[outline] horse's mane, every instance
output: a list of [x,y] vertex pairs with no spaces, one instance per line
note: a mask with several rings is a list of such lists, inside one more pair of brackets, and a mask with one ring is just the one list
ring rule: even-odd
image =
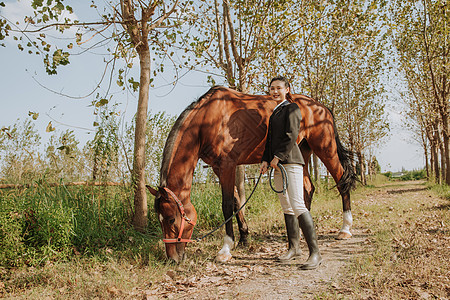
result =
[[180,115],[177,119],[170,132],[167,139],[163,152],[163,159],[161,164],[160,177],[160,187],[165,187],[167,183],[167,173],[170,165],[171,159],[172,154],[176,138],[178,134],[180,128],[189,114],[197,105],[202,99],[209,98],[215,92],[223,87],[219,86],[215,86],[210,88],[207,92],[196,100],[191,103]]

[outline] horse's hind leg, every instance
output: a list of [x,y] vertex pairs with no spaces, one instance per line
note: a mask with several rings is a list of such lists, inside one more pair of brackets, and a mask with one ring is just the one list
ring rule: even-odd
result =
[[[236,214],[236,218],[239,230],[240,236],[239,240],[238,245],[244,246],[248,246],[248,235],[249,233],[247,224],[245,220],[244,213],[245,208],[243,208]],[[245,201],[245,196],[243,199],[239,194],[236,189],[235,191],[234,196],[234,210],[235,212],[241,208]]]
[[338,235],[337,239],[349,239],[352,235],[350,231],[352,224],[352,217],[350,201],[350,192],[343,192],[339,187],[339,183],[344,174],[344,170],[339,160],[337,153],[330,155],[330,153],[325,154],[325,153],[321,151],[317,151],[316,153],[325,165],[338,186],[338,190],[341,195],[343,206],[343,225]]
[[343,194],[340,190],[341,195],[343,204],[343,225],[338,235],[337,239],[348,239],[352,237],[350,230],[353,222],[350,204],[350,192],[344,193]]

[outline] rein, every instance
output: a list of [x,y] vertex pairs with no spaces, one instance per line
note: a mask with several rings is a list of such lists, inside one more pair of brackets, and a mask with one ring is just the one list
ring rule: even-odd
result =
[[[214,229],[202,236],[193,240],[191,239],[192,235],[187,239],[183,239],[182,236],[186,222],[194,226],[195,226],[195,222],[194,222],[186,216],[183,205],[179,199],[176,196],[169,188],[165,187],[164,188],[172,197],[175,201],[179,209],[182,216],[182,221],[180,231],[178,237],[175,239],[163,239],[163,243],[198,242],[212,234],[222,227],[227,223],[240,212],[251,198],[255,191],[261,179],[262,173],[260,173],[257,181],[251,193],[241,207],[237,210],[226,220]],[[271,179],[273,171],[273,167],[269,173],[269,182],[271,187],[273,191],[277,193],[281,193],[285,194],[288,186],[287,173],[283,165],[278,162],[278,167],[280,168],[282,176],[283,188],[281,191],[277,191],[272,185]]]
[[260,174],[257,181],[251,193],[248,198],[240,208],[231,216],[221,224],[211,231],[204,235],[199,238],[192,240],[190,236],[189,239],[183,239],[181,238],[184,228],[185,222],[188,222],[190,224],[195,225],[195,222],[192,222],[185,214],[183,205],[181,202],[171,190],[166,187],[163,188],[170,194],[177,204],[182,215],[182,223],[178,237],[179,238],[173,239],[163,239],[163,242],[168,243],[192,242],[198,242],[212,234],[223,226],[239,213],[244,207],[250,199],[255,191],[261,179],[262,173]]
[[199,238],[198,238],[194,240],[198,242],[200,241],[208,236],[212,234],[223,226],[239,213],[244,207],[250,199],[251,198],[259,183],[262,175],[262,173],[261,172],[256,183],[251,193],[248,198],[240,208],[231,216],[221,224],[211,231]]
[[274,169],[272,167],[269,173],[269,183],[272,190],[277,193],[283,193],[283,195],[285,195],[288,187],[287,173],[285,168],[284,167],[281,163],[278,163],[277,165],[280,169],[282,177],[282,180],[283,186],[281,191],[277,191],[272,185],[272,180],[271,182],[272,174]]

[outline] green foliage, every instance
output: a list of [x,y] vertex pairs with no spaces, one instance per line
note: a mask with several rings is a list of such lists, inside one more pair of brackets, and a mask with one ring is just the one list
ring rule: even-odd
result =
[[440,197],[445,199],[450,200],[450,186],[446,185],[442,185],[434,184],[430,186],[433,191],[437,193]]
[[1,199],[0,204],[0,266],[11,267],[19,266],[23,264],[23,255],[25,251],[25,247],[22,233],[24,228],[24,224],[22,220],[23,216],[18,211],[14,204],[16,204],[8,199]]
[[121,247],[128,240],[129,232],[132,228],[128,225],[131,218],[131,209],[125,200],[127,196],[127,189],[115,187],[107,188],[100,187],[94,188],[89,191],[83,190],[78,190],[74,196],[68,199],[69,201],[68,205],[74,209],[74,221],[76,225],[72,241],[74,246],[79,252],[87,254],[93,254],[106,247]]
[[57,133],[51,136],[49,141],[44,148],[46,149],[45,154],[47,161],[43,162],[45,170],[42,175],[46,180],[56,182],[62,179],[65,181],[72,181],[81,180],[87,176],[83,161],[83,155],[78,147],[79,143],[75,136],[74,132],[71,130],[67,130],[59,134]]
[[72,213],[71,209],[52,199],[51,201],[45,201],[31,203],[29,208],[24,211],[25,224],[24,241],[25,245],[32,248],[36,251],[36,255],[40,256],[44,259],[67,258],[72,251],[72,237],[74,233],[74,226]]
[[375,156],[373,156],[371,161],[369,163],[369,167],[375,174],[379,174],[381,170],[381,167],[378,161]]
[[119,173],[111,173],[119,168],[119,121],[114,106],[110,109],[107,105],[107,99],[100,99],[96,104],[97,109],[98,121],[93,125],[96,125],[96,132],[93,140],[88,142],[85,147],[85,151],[88,155],[89,165],[92,165],[92,179],[95,180],[99,179],[102,181],[114,180],[118,177]]
[[404,175],[400,177],[400,180],[404,181],[415,180],[426,179],[426,170],[424,169],[420,169],[422,170],[417,170],[409,171]]
[[219,225],[224,221],[221,206],[221,201],[222,197],[220,185],[208,182],[204,184],[197,184],[193,186],[192,191],[191,200],[195,207],[198,215],[198,219],[197,223],[199,228],[212,228]]
[[390,171],[386,172],[381,174],[385,176],[388,178],[392,178],[392,172]]
[[[144,250],[151,248],[154,243],[151,235],[145,236],[135,232],[130,224],[132,207],[125,200],[130,188],[118,187],[111,187],[107,189],[102,187],[50,187],[42,183],[35,188],[6,192],[0,191],[0,266],[7,267],[12,267],[24,265],[39,265],[46,261],[67,260],[74,255],[107,255],[110,248],[134,255],[138,253],[142,255]],[[160,226],[154,214],[150,221],[149,227],[155,229]],[[134,245],[133,252],[127,249],[130,245]],[[145,244],[139,245],[139,240]]]
[[390,171],[381,174],[390,179],[396,179],[404,181],[415,180],[419,180],[426,179],[427,177],[426,170],[424,169],[420,169],[422,170],[416,170],[403,172],[404,174],[400,176],[399,176],[398,172],[397,174]]

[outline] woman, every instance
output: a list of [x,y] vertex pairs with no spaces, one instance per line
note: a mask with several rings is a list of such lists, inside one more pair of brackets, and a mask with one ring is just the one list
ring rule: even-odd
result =
[[309,249],[309,258],[300,268],[305,270],[317,268],[322,259],[319,251],[317,237],[313,220],[311,215],[305,205],[303,197],[303,172],[304,160],[296,141],[300,130],[300,123],[302,118],[300,110],[297,104],[288,102],[291,98],[289,81],[285,77],[280,76],[273,78],[270,82],[270,86],[269,93],[278,104],[275,108],[270,118],[266,143],[260,170],[262,174],[266,173],[269,166],[275,169],[274,178],[275,186],[278,191],[282,188],[282,177],[281,172],[277,165],[281,163],[285,169],[287,174],[288,185],[286,193],[278,193],[285,220],[289,245],[289,250],[278,258],[284,262],[300,256],[299,237],[299,224],[301,228]]

